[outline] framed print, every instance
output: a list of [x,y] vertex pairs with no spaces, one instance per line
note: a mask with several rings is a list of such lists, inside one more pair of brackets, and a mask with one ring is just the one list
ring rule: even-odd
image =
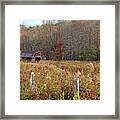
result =
[[119,1],[83,1],[78,1],[8,1],[1,2],[1,44],[1,118],[4,119],[75,119],[119,119],[119,46]]

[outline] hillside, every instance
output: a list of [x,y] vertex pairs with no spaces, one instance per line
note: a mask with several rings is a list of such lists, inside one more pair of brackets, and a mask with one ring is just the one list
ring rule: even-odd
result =
[[55,45],[55,44],[62,43],[62,51],[59,51],[63,53],[64,57],[63,59],[68,60],[99,60],[100,58],[100,21],[98,20],[75,20],[69,21],[71,20],[67,20],[57,23],[50,23],[39,25],[32,27],[27,27],[24,25],[20,25],[20,47],[21,51],[41,51],[46,57],[46,59],[52,59],[52,56],[53,48],[55,53],[56,52],[54,48]]

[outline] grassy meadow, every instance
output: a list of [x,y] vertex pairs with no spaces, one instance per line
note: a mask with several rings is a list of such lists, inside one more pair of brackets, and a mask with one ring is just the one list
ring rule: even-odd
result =
[[[100,62],[96,61],[71,61],[73,60],[67,61],[58,61],[46,60],[42,60],[37,63],[28,62],[22,61],[20,63],[20,99],[23,100],[99,100],[100,98]],[[30,75],[31,71],[35,73],[35,78],[34,91],[35,92],[31,93],[30,80]],[[77,92],[74,91],[74,83],[73,81],[75,77],[78,78],[79,78],[79,99],[77,96]]]

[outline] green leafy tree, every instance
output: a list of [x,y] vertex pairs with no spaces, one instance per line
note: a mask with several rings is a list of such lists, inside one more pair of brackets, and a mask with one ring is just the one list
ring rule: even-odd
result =
[[92,60],[90,61],[94,60],[97,60],[98,56],[98,51],[96,46],[92,44],[88,45],[90,46],[87,46],[85,50],[80,53],[80,59],[83,60]]

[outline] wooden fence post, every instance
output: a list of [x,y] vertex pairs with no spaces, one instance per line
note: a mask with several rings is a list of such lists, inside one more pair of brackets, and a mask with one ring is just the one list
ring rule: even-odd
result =
[[79,78],[77,78],[77,82],[78,88],[78,100],[79,98]]
[[77,92],[77,96],[79,100],[79,78],[78,77],[74,77],[74,93]]
[[30,86],[31,90],[31,94],[32,96],[34,92],[35,82],[35,73],[33,72],[29,73],[31,74],[30,77]]

